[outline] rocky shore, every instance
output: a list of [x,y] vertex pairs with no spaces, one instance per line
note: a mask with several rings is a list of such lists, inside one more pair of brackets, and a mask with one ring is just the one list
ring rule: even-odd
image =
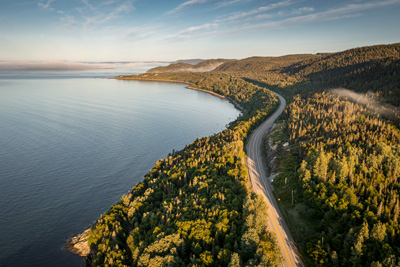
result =
[[75,236],[68,240],[65,246],[68,249],[73,253],[78,255],[84,257],[88,256],[90,252],[90,248],[88,244],[88,237],[90,229],[90,227],[83,232]]
[[69,239],[64,246],[71,252],[80,256],[84,258],[85,267],[89,267],[93,265],[92,264],[93,255],[91,252],[90,247],[88,243],[88,238],[91,227],[90,227],[81,233]]

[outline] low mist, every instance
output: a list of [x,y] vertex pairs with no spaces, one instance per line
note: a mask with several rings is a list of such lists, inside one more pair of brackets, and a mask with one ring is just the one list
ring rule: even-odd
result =
[[26,72],[33,71],[37,72],[46,71],[46,72],[53,71],[78,71],[89,70],[108,69],[112,69],[115,67],[110,64],[96,64],[90,63],[68,62],[0,62],[0,71],[8,71],[13,72],[28,71]]
[[350,100],[357,103],[362,105],[371,110],[385,117],[393,119],[399,119],[400,114],[400,110],[399,108],[386,103],[383,103],[375,99],[376,95],[372,92],[368,92],[364,94],[362,93],[357,93],[353,91],[343,88],[331,89],[330,92],[337,95],[342,97],[346,97]]
[[194,66],[189,68],[180,68],[168,70],[168,69],[160,71],[160,72],[165,73],[184,72],[206,72],[211,71],[215,69],[224,63],[225,62],[221,62],[217,63],[211,64],[205,66],[199,67]]
[[220,63],[210,64],[206,66],[192,69],[187,70],[187,71],[198,72],[204,72],[211,71],[215,69],[224,63],[225,62],[218,62]]
[[90,71],[107,70],[113,72],[128,72],[137,73],[144,72],[148,69],[157,66],[165,66],[171,62],[146,61],[140,62],[74,62],[52,61],[23,62],[5,61],[0,61],[0,72],[69,72]]

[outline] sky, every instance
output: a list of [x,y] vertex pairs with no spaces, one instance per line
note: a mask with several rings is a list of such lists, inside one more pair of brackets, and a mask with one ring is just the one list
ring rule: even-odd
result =
[[197,58],[244,58],[252,56],[278,56],[287,54],[329,52],[333,52],[361,46],[400,42],[400,0],[381,0],[377,1],[365,0],[277,0],[273,1],[253,0],[17,0],[0,0],[0,64],[31,62],[115,62],[168,61]]

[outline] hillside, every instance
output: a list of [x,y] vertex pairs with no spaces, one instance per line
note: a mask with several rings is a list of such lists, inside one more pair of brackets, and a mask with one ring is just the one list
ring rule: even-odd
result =
[[[292,55],[281,57],[258,57],[228,61],[209,72],[175,71],[116,77],[122,79],[176,81],[187,82],[194,87],[218,93],[235,101],[246,109],[246,113],[230,125],[228,130],[210,137],[198,140],[158,163],[140,184],[134,187],[131,193],[121,198],[121,202],[111,208],[92,228],[90,238],[95,265],[153,266],[163,264],[218,266],[277,266],[281,260],[274,239],[266,229],[265,221],[258,217],[266,208],[249,186],[245,163],[243,145],[251,131],[272,112],[277,103],[270,88],[285,96],[290,104],[283,118],[277,140],[289,147],[278,154],[281,174],[274,179],[275,194],[306,264],[310,266],[397,266],[400,262],[399,185],[400,177],[400,132],[394,122],[376,113],[381,110],[370,106],[388,103],[400,106],[399,44],[357,48],[335,53],[311,55]],[[361,95],[366,102],[358,102],[357,96],[349,100],[345,94],[333,95],[330,89],[342,87],[359,92],[373,92]],[[179,63],[165,67],[175,70],[194,65]]]
[[396,61],[400,59],[400,43],[397,44],[383,45],[355,48],[340,52],[327,54],[312,58],[313,59],[307,59],[289,66],[288,65],[284,72],[289,72],[293,74],[298,74],[305,76],[323,71],[327,71],[352,66],[354,69],[363,64],[379,62],[384,66],[385,64],[389,64],[393,61]]
[[153,68],[148,70],[147,73],[163,73],[184,72],[205,72],[213,70],[225,62],[227,62],[231,60],[219,59],[211,59],[209,60],[203,60],[196,64],[190,64],[191,61],[185,61],[171,64],[167,66],[162,66]]
[[395,44],[364,47],[352,49],[341,52],[324,55],[319,58],[309,59],[284,68],[281,73],[296,77],[299,82],[307,82],[311,83],[309,90],[314,91],[314,90],[341,87],[364,93],[370,91],[379,92],[386,102],[399,106],[400,104],[400,93],[398,89],[400,88],[400,43]]
[[[381,45],[357,48],[335,53],[321,53],[314,55],[290,55],[278,57],[253,57],[240,60],[230,60],[220,65],[210,72],[210,76],[221,75],[242,77],[259,85],[269,86],[289,98],[298,93],[304,93],[328,90],[334,88],[345,88],[360,92],[375,92],[377,97],[381,100],[396,106],[400,106],[400,76],[399,72],[400,66],[400,43],[388,45]],[[179,66],[173,64],[166,67],[154,68],[160,70],[172,69],[175,73],[179,70],[191,71],[192,67],[187,65]],[[199,80],[190,78],[190,84]]]
[[[378,114],[368,112],[366,108],[329,93],[317,93],[310,97],[296,96],[288,108],[282,135],[287,135],[286,141],[291,144],[290,154],[279,155],[282,162],[281,175],[273,181],[277,197],[283,200],[282,208],[291,227],[292,233],[307,257],[308,264],[312,266],[398,266],[400,253],[398,249],[400,240],[399,210],[400,168],[400,131],[390,123],[380,118]],[[295,197],[294,205],[290,197],[293,193]]]
[[221,65],[211,72],[215,75],[219,74],[240,76],[254,82],[259,85],[269,86],[289,98],[298,93],[311,93],[340,87],[350,89],[359,92],[376,92],[382,100],[396,106],[400,106],[400,93],[398,89],[400,88],[400,43],[386,45],[380,45],[350,49],[345,51],[334,53],[320,53],[315,55],[307,54],[280,56],[282,57],[252,57],[240,60],[232,60]]
[[271,71],[278,70],[284,67],[290,66],[296,63],[301,62],[307,60],[314,60],[321,57],[317,55],[305,54],[299,54],[295,55],[290,55],[278,57],[252,57],[244,59],[227,62],[215,69],[216,72],[230,72],[243,73],[243,74],[255,72],[256,73],[262,73],[267,71]]
[[205,60],[203,59],[182,59],[178,60],[172,63],[188,63],[194,65],[195,65]]

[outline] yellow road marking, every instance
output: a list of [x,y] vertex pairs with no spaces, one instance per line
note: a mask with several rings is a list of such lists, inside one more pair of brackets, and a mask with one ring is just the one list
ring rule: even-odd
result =
[[[281,242],[282,242],[284,250],[290,266],[292,266],[290,258],[286,249],[286,247],[285,243],[284,243],[282,238],[280,234],[280,232],[275,221],[274,215],[273,217],[272,215],[274,226],[275,224],[275,228],[276,228]],[[283,227],[282,228],[283,230]]]

